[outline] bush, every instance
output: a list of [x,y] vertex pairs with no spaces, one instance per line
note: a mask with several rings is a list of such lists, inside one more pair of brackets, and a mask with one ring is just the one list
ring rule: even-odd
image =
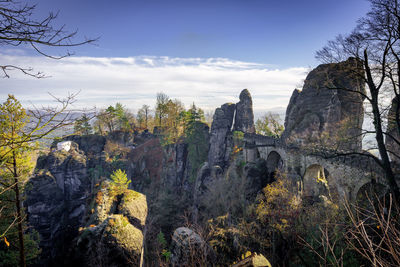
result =
[[118,195],[124,193],[124,191],[128,188],[128,184],[132,181],[128,180],[126,173],[120,169],[118,169],[111,174],[111,188],[114,193]]

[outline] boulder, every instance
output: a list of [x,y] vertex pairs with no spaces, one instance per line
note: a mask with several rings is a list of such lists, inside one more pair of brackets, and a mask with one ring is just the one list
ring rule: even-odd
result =
[[115,195],[109,186],[109,183],[105,182],[102,185],[94,200],[95,208],[91,217],[84,228],[81,228],[79,236],[76,239],[76,246],[71,252],[71,260],[70,264],[78,263],[83,266],[139,266],[143,252],[143,247],[144,237],[143,230],[147,215],[147,204],[146,197],[142,194],[132,190],[126,189],[122,195]]
[[304,83],[302,91],[296,89],[293,93],[286,111],[285,124],[285,129],[282,138],[286,143],[302,147],[307,147],[311,145],[318,145],[333,149],[337,149],[347,151],[361,151],[362,146],[361,137],[361,130],[364,114],[363,103],[364,97],[359,93],[365,93],[364,83],[361,78],[363,74],[362,62],[354,58],[349,58],[348,60],[340,63],[324,64],[320,65],[309,73]]
[[205,252],[205,246],[206,244],[202,238],[196,233],[192,230],[188,228],[184,227],[180,227],[175,230],[172,238],[171,251],[171,262],[173,266],[195,266],[195,262],[204,262],[206,257]]

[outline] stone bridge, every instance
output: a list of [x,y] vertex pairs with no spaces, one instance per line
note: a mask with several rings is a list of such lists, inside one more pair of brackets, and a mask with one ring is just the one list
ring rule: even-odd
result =
[[[288,177],[298,186],[299,191],[302,191],[305,196],[318,196],[330,192],[337,192],[341,198],[346,198],[351,201],[356,200],[358,195],[372,188],[381,190],[387,188],[385,179],[381,169],[373,159],[363,156],[356,155],[346,156],[336,156],[325,151],[309,151],[293,146],[287,146],[279,139],[271,137],[254,134],[245,134],[244,139],[244,153],[246,162],[253,162],[259,158],[266,160],[268,172],[271,174],[277,169],[286,173]],[[323,186],[326,180],[327,186]]]
[[[246,89],[241,92],[239,97],[240,101],[235,104],[227,103],[216,109],[213,120],[210,136],[210,148],[208,156],[209,166],[219,165],[223,170],[228,165],[233,132],[240,131],[244,133],[244,154],[247,162],[253,162],[260,158],[264,159],[267,164],[268,175],[272,176],[276,169],[284,171],[304,196],[314,197],[335,192],[342,198],[346,198],[351,201],[355,200],[367,190],[382,194],[387,190],[387,186],[382,169],[373,158],[363,155],[362,145],[364,109],[365,84],[361,78],[364,73],[361,62],[354,58],[339,63],[322,64],[308,74],[301,91],[295,88],[288,104],[285,117],[284,130],[280,139],[255,134],[254,117],[250,92]],[[338,156],[327,149],[334,148],[338,151],[345,151],[347,156]],[[315,144],[323,144],[324,150],[311,151]]]

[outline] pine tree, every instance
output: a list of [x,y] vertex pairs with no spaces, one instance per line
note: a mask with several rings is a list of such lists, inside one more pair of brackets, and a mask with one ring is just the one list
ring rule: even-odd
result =
[[24,131],[29,120],[25,110],[19,102],[14,96],[9,95],[7,101],[0,105],[0,138],[2,146],[0,148],[1,161],[0,170],[0,185],[1,191],[8,189],[2,198],[7,197],[6,201],[1,201],[4,203],[13,203],[14,209],[7,204],[1,206],[15,215],[8,229],[3,229],[1,235],[6,236],[7,232],[15,225],[17,226],[19,248],[19,256],[20,266],[26,266],[26,256],[24,240],[24,220],[22,204],[22,195],[25,183],[33,166],[30,156],[36,145],[26,141],[28,134]]
[[87,114],[83,114],[81,118],[76,120],[74,124],[74,130],[76,134],[79,134],[88,135],[92,133],[92,127],[89,122],[90,119],[85,115]]
[[111,187],[114,192],[118,195],[123,193],[128,187],[131,181],[129,179],[128,181],[127,175],[125,172],[120,169],[118,169],[111,174]]

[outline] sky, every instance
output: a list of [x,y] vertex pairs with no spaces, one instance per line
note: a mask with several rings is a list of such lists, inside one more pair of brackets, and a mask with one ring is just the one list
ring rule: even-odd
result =
[[[301,87],[307,72],[319,64],[314,58],[315,51],[319,49],[329,40],[341,33],[348,33],[355,27],[357,19],[365,15],[370,6],[366,0],[210,0],[158,0],[117,0],[113,1],[97,0],[37,0],[28,3],[37,3],[34,16],[39,19],[45,17],[50,11],[59,12],[56,22],[60,26],[65,24],[70,31],[78,30],[77,42],[86,37],[93,38],[100,37],[95,45],[86,45],[73,48],[74,56],[58,60],[47,59],[25,46],[11,47],[2,46],[0,50],[0,64],[16,64],[44,72],[49,78],[37,79],[11,71],[11,77],[2,79],[0,83],[0,95],[3,100],[11,92],[25,105],[45,105],[53,103],[48,93],[61,97],[66,96],[68,92],[79,92],[75,107],[103,107],[120,102],[134,111],[144,104],[153,106],[157,92],[164,92],[172,98],[179,98],[187,106],[194,102],[205,109],[212,109],[226,102],[236,102],[241,89],[248,88],[253,96],[254,110],[259,114],[266,111],[284,112],[293,89]],[[54,56],[65,51],[43,49]]]

